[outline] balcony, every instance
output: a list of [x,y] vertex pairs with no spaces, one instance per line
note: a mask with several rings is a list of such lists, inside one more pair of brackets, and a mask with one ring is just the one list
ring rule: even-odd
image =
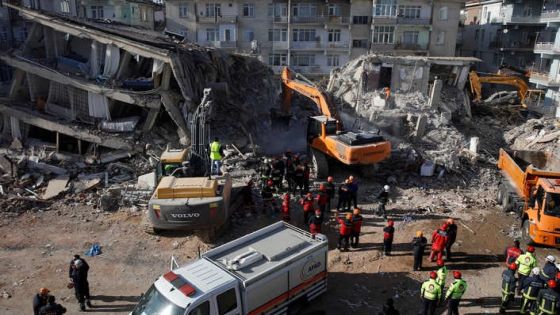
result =
[[350,23],[350,17],[342,16],[329,16],[326,21],[325,23],[329,24],[344,25],[349,25]]
[[235,41],[202,41],[197,44],[207,47],[219,48],[226,49],[233,49],[237,47],[237,42]]
[[534,47],[534,52],[536,53],[543,54],[547,54],[551,55],[556,54],[560,54],[560,46],[556,46],[554,42],[539,42],[541,43],[536,43]]
[[296,24],[322,24],[326,22],[328,18],[324,16],[292,16],[291,19],[291,23]]
[[320,41],[296,41],[292,42],[291,48],[295,50],[312,50],[323,49],[322,45]]
[[420,51],[427,50],[427,44],[411,43],[396,43],[395,45],[395,49],[398,50],[405,50]]
[[275,23],[287,23],[288,21],[288,17],[286,16],[274,16],[273,21]]
[[541,85],[549,87],[559,87],[560,85],[560,78],[551,76],[547,73],[532,71],[534,72],[531,72],[530,80],[528,80],[532,83]]
[[541,17],[540,15],[520,16],[522,15],[514,16],[510,16],[502,16],[495,18],[491,19],[491,23],[506,24],[540,24],[541,22]]
[[323,74],[328,74],[328,71],[324,71],[321,66],[317,65],[312,65],[314,66],[291,66],[291,68],[294,72],[298,73],[307,74],[314,74],[318,75]]
[[323,47],[326,49],[331,50],[346,50],[350,48],[350,43],[347,41],[341,41],[337,42],[329,42],[323,43]]
[[288,48],[288,42],[286,41],[276,41],[272,42],[272,49],[275,50],[287,50]]
[[540,21],[544,23],[549,22],[560,22],[560,11],[558,10],[554,10],[556,11],[545,11],[541,12]]
[[391,51],[395,49],[395,44],[393,43],[371,43],[371,51],[374,52],[384,52]]
[[196,20],[200,23],[209,24],[236,24],[238,20],[238,16],[236,15],[218,15],[214,16],[198,16]]
[[431,19],[427,18],[415,18],[403,17],[399,17],[397,18],[397,22],[398,24],[407,25],[430,25],[431,23]]

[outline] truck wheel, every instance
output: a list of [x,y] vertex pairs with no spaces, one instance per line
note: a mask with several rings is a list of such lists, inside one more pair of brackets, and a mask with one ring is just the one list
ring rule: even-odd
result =
[[326,178],[328,176],[329,168],[327,159],[324,153],[314,149],[311,149],[313,167],[314,167],[316,179],[318,179],[322,180]]
[[529,219],[525,219],[522,224],[522,240],[525,244],[529,245],[533,244],[533,241],[531,237],[530,236],[529,230],[530,224]]

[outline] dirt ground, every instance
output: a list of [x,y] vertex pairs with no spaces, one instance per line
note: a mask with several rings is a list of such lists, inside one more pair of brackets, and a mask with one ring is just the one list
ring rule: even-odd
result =
[[[461,314],[495,314],[499,303],[500,275],[504,267],[502,255],[505,247],[512,241],[511,232],[516,221],[514,216],[503,213],[495,206],[492,198],[495,187],[472,189],[467,182],[454,188],[444,179],[410,176],[392,190],[393,202],[388,205],[389,216],[397,221],[393,255],[383,258],[381,249],[383,220],[373,214],[373,196],[384,182],[385,178],[377,178],[373,181],[361,180],[359,204],[364,210],[365,221],[359,248],[341,254],[336,248],[336,227],[332,223],[325,227],[330,242],[329,263],[329,290],[320,300],[310,304],[302,313],[321,310],[328,314],[340,314],[350,310],[356,314],[377,314],[387,297],[393,297],[401,314],[416,314],[420,308],[419,287],[436,265],[425,260],[423,272],[412,272],[412,256],[409,244],[415,232],[422,229],[427,236],[448,217],[457,218],[459,230],[453,261],[448,263],[449,269],[462,271],[469,287],[461,305]],[[0,299],[0,314],[30,314],[32,309],[32,296],[41,287],[48,287],[61,303],[68,308],[68,314],[80,313],[72,291],[66,288],[68,262],[74,253],[83,254],[93,242],[99,242],[102,247],[102,255],[86,258],[90,266],[90,283],[94,308],[87,311],[103,314],[127,314],[134,306],[139,296],[160,275],[169,269],[172,254],[181,264],[195,259],[200,251],[208,250],[208,246],[195,236],[178,233],[154,236],[143,233],[139,226],[143,212],[124,208],[114,213],[103,212],[84,205],[66,205],[60,200],[46,211],[29,211],[20,215],[2,215],[0,231],[0,292],[6,292]],[[273,222],[271,218],[251,217],[242,224],[232,225],[214,246],[223,243]],[[548,253],[556,254],[556,250],[537,248],[537,255],[540,266]],[[293,209],[293,223],[301,227],[302,215],[300,209]],[[349,173],[340,172],[335,177],[338,181]]]

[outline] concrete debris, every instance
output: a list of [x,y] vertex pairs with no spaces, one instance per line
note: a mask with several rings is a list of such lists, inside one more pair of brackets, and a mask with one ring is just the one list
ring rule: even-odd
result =
[[47,188],[44,194],[43,194],[41,198],[45,200],[48,200],[53,198],[56,197],[62,193],[67,190],[67,185],[69,181],[69,177],[67,176],[59,176],[49,181]]

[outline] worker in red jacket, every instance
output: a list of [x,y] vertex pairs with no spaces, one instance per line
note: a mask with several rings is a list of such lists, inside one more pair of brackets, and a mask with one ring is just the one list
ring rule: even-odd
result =
[[390,256],[391,252],[395,229],[394,228],[394,221],[390,219],[387,223],[387,225],[383,230],[384,234],[383,245],[384,249],[384,253],[386,256]]
[[514,244],[511,246],[507,247],[505,251],[506,261],[506,265],[510,266],[510,264],[515,262],[520,255],[524,253],[523,252],[520,248],[520,244],[519,240],[514,240]]
[[304,225],[308,223],[309,219],[309,216],[312,215],[314,208],[314,201],[313,196],[311,193],[307,193],[305,197],[301,199],[300,204],[301,204],[303,208],[304,218]]
[[290,222],[291,218],[290,213],[290,194],[288,193],[286,193],[283,198],[283,200],[281,208],[281,216],[282,220],[286,222]]
[[318,195],[317,196],[317,203],[322,214],[324,217],[329,201],[329,196],[326,190],[326,186],[323,184],[321,184],[319,189],[320,191]]
[[431,246],[431,252],[429,258],[433,263],[436,254],[438,260],[442,259],[443,251],[445,249],[448,238],[447,231],[448,226],[445,222],[440,229],[436,229],[432,235]]
[[348,251],[349,247],[350,236],[352,233],[353,226],[352,219],[352,214],[350,213],[346,213],[345,218],[341,218],[337,216],[337,221],[339,225],[339,237],[338,244],[337,248],[340,250]]
[[350,240],[351,242],[350,246],[353,248],[358,247],[359,243],[359,236],[361,231],[361,227],[363,222],[363,218],[360,214],[360,211],[361,212],[359,208],[355,208],[353,211],[353,216],[352,220],[353,226],[352,232]]
[[321,227],[323,222],[323,217],[320,209],[316,209],[315,211],[315,215],[310,217],[308,222],[309,228],[310,233],[313,235],[320,233],[322,233]]

